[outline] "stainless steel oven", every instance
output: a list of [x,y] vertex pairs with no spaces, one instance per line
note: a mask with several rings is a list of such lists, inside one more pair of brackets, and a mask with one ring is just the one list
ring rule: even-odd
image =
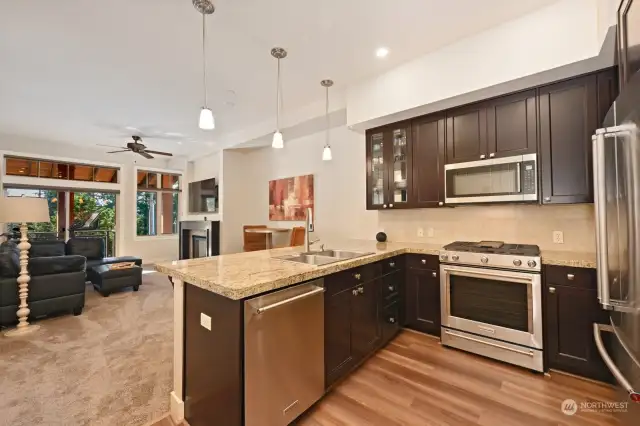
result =
[[[497,269],[482,267],[441,264],[441,299],[442,343],[446,345],[504,361],[538,371],[543,372],[543,350],[541,300],[541,279],[538,260],[536,270],[523,272],[519,270]],[[513,265],[521,264],[519,259],[514,259]],[[513,256],[499,256],[501,261]],[[458,255],[454,254],[452,259],[458,259]]]
[[450,204],[461,204],[499,202],[525,202],[538,200],[538,188],[537,157],[536,153],[516,156],[445,165],[445,203]]

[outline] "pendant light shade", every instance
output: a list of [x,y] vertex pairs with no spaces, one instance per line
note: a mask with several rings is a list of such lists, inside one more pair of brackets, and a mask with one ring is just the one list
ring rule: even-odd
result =
[[199,122],[199,128],[205,130],[211,130],[215,128],[215,122],[212,111],[207,107],[207,89],[206,66],[206,24],[205,19],[206,15],[214,14],[215,9],[214,5],[208,0],[193,0],[193,5],[202,15],[202,51],[203,79],[204,105],[200,111]]
[[282,48],[278,47],[274,47],[271,51],[272,56],[277,59],[277,92],[276,101],[277,105],[276,110],[277,117],[276,130],[273,136],[272,147],[278,149],[284,148],[283,136],[280,130],[280,117],[281,95],[280,63],[280,60],[285,58],[287,56],[287,52]]
[[284,148],[284,144],[282,132],[276,131],[273,136],[272,144],[272,148],[280,149]]
[[327,161],[333,160],[332,159],[332,155],[331,148],[329,145],[325,145],[324,150],[323,148],[322,160]]
[[200,113],[199,122],[199,128],[206,130],[211,130],[215,128],[215,122],[213,114],[211,110],[207,108],[202,108]]
[[326,121],[326,142],[323,150],[322,157],[323,161],[332,161],[332,155],[330,143],[330,130],[329,107],[329,88],[335,83],[331,80],[322,80],[321,84],[326,90],[326,109],[325,113]]

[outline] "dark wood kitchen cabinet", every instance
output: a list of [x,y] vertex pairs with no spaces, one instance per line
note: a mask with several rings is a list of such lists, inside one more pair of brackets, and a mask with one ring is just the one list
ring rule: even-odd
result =
[[593,201],[591,138],[598,125],[597,78],[594,74],[542,87],[539,92],[540,114],[540,147],[541,195],[543,204],[585,203]]
[[412,157],[413,189],[410,195],[412,207],[434,207],[443,206],[445,198],[444,188],[445,138],[445,128],[446,124],[444,114],[435,114],[412,121]]
[[525,91],[501,97],[487,102],[486,110],[487,122],[487,147],[486,158],[497,158],[528,154],[537,152],[537,126],[536,89]]
[[615,70],[607,70],[599,73],[587,75],[540,88],[539,92],[540,116],[540,159],[542,204],[593,203],[592,150],[591,137],[602,122],[617,94]]
[[446,164],[480,160],[487,158],[487,111],[484,103],[477,103],[448,111],[446,121]]
[[366,151],[367,159],[367,209],[371,210],[380,209],[395,209],[408,207],[410,203],[410,194],[412,183],[411,154],[412,156],[411,129],[410,122],[403,122],[368,131],[366,135],[367,141]]
[[407,327],[415,330],[439,336],[441,322],[439,264],[437,256],[419,255],[408,255],[407,261],[406,280],[405,286],[406,324]]
[[[379,264],[371,264],[363,267],[338,273],[325,277],[325,374],[327,387],[346,375],[363,359],[375,351],[381,342],[382,334],[378,311],[379,307],[378,301],[381,284],[381,270]],[[373,274],[378,276],[370,281],[365,280]]]
[[544,345],[549,367],[598,380],[611,381],[611,376],[600,355],[595,345],[593,334],[593,322],[608,323],[608,313],[600,308],[597,296],[596,269],[544,266],[544,295],[545,341]]

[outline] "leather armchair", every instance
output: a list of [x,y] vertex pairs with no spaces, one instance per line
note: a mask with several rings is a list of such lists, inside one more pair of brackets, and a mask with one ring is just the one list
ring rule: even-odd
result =
[[134,262],[138,266],[142,266],[142,259],[131,256],[109,257],[105,257],[106,252],[104,239],[96,237],[88,237],[84,238],[72,238],[67,241],[66,246],[66,255],[80,255],[86,257],[87,261],[86,266],[88,277],[92,282],[92,267],[122,262]]

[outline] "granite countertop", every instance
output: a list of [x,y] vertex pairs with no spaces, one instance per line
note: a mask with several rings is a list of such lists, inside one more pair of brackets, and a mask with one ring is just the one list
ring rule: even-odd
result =
[[302,247],[276,249],[224,255],[213,257],[161,263],[155,265],[156,270],[204,289],[234,300],[238,300],[269,291],[355,267],[405,253],[436,255],[441,248],[440,244],[398,243],[377,243],[373,241],[351,241],[338,244],[330,244],[331,248],[356,251],[369,252],[374,254],[324,265],[317,266],[273,259],[273,257],[304,251]]
[[[321,277],[344,270],[374,262],[405,253],[437,255],[442,246],[438,244],[406,243],[397,242],[377,243],[373,241],[349,241],[340,243],[331,243],[329,247],[344,250],[371,252],[371,255],[317,266],[279,260],[272,257],[303,252],[303,247],[275,249],[224,255],[213,257],[160,263],[156,264],[156,270],[204,289],[234,300],[238,300],[305,281]],[[574,267],[595,268],[595,254],[542,250],[542,264]]]
[[546,265],[565,266],[573,267],[590,268],[594,269],[597,267],[596,262],[596,253],[586,252],[561,251],[549,250],[542,250],[541,257],[542,263]]

